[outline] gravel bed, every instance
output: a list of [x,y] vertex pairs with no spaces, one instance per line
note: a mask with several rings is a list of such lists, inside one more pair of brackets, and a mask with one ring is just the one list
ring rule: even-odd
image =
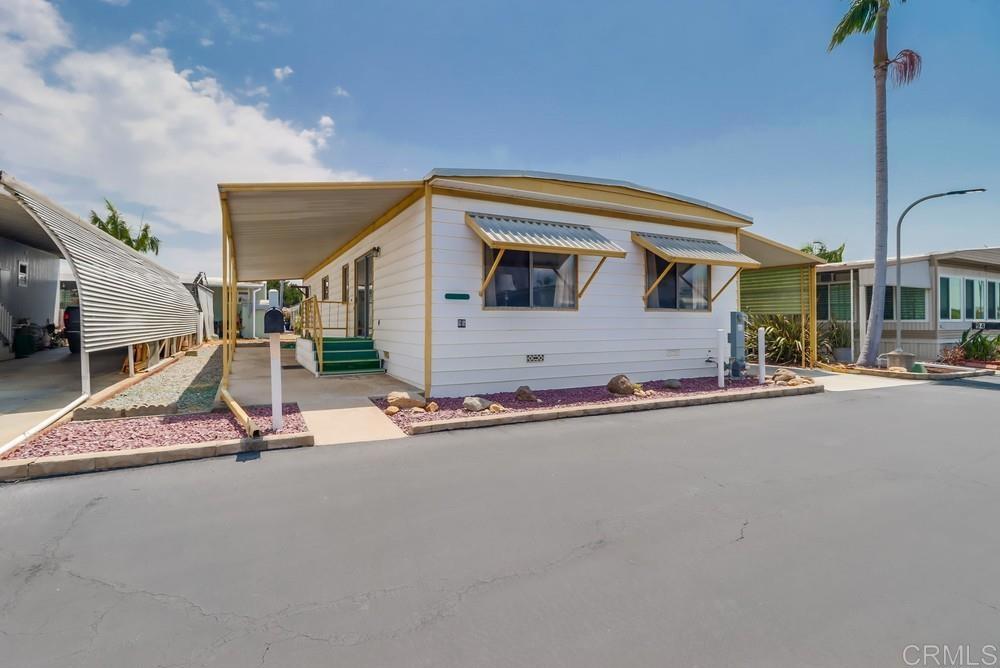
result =
[[[726,379],[726,389],[718,389],[717,377],[681,378],[681,389],[671,389],[664,387],[664,381],[652,381],[641,383],[643,389],[654,393],[644,397],[613,395],[603,386],[596,386],[548,390],[533,390],[540,402],[524,402],[516,400],[513,392],[474,395],[502,405],[509,412],[523,412],[549,408],[633,402],[643,400],[668,398],[683,395],[695,395],[737,391],[749,391],[758,386],[757,380],[749,378],[737,379]],[[441,410],[433,413],[413,413],[405,409],[388,418],[405,431],[411,424],[489,414],[489,412],[469,412],[462,408],[464,397],[433,398]],[[387,400],[382,397],[370,399],[384,411],[388,406]]]
[[[242,438],[247,436],[230,412],[226,410],[208,413],[144,417],[67,423],[42,434],[7,454],[3,459],[17,459],[56,455],[98,452],[194,443]],[[283,404],[284,426],[279,432],[273,432],[270,424],[271,406],[251,407],[246,411],[261,429],[262,436],[273,433],[289,434],[308,431],[297,403]]]
[[209,411],[213,405],[222,373],[222,346],[202,346],[195,356],[183,356],[166,368],[144,379],[98,405],[115,409],[128,409],[143,405],[168,405],[177,404],[177,413],[195,413]]

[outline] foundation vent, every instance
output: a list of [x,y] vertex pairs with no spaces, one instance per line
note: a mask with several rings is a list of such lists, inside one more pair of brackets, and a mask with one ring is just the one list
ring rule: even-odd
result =
[[544,354],[527,354],[526,357],[526,363],[540,363],[544,362]]

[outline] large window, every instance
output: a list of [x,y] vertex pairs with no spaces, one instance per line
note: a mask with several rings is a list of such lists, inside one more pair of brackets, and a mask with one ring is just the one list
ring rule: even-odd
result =
[[987,319],[992,320],[1000,320],[1000,282],[992,281],[988,282],[987,307]]
[[848,321],[851,317],[851,302],[850,285],[846,283],[840,284],[817,285],[817,320],[824,320]]
[[980,320],[985,319],[986,311],[986,281],[981,279],[965,279],[965,318],[968,320]]
[[[647,298],[647,307],[654,309],[670,309],[704,311],[710,310],[711,271],[709,265],[676,263]],[[670,262],[646,250],[646,276],[645,287],[647,291],[667,267]]]
[[[927,319],[926,294],[926,289],[903,286],[901,290],[901,309],[903,321],[922,321]],[[894,286],[885,286],[884,320],[895,320],[895,301]],[[873,291],[872,286],[866,286],[866,300],[870,314]]]
[[962,320],[962,282],[960,278],[942,276],[939,282],[939,301],[940,305],[939,314],[941,320]]
[[[524,251],[506,250],[484,292],[484,306],[492,308],[575,308],[577,304],[577,255]],[[500,251],[484,246],[484,277],[489,273]]]

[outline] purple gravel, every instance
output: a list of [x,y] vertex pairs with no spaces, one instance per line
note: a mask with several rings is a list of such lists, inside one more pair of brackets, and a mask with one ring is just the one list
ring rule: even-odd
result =
[[[40,435],[6,455],[5,459],[9,459],[121,450],[243,438],[246,434],[229,411],[219,412],[88,421],[68,422]],[[283,404],[284,426],[278,433],[287,434],[308,431],[297,403]],[[260,428],[263,435],[272,433],[270,424],[271,410],[269,406],[247,408],[247,412]]]
[[[749,391],[758,386],[756,379],[747,378],[735,380],[727,379],[725,389],[719,390],[716,377],[681,378],[682,388],[675,390],[664,388],[664,381],[652,381],[641,383],[643,389],[654,391],[653,395],[643,397],[612,395],[603,385],[586,387],[533,391],[540,401],[536,403],[516,401],[514,392],[507,392],[475,395],[504,406],[507,412],[522,412],[548,408],[630,402],[651,399],[660,399],[684,395],[739,391]],[[405,431],[411,424],[481,415],[489,412],[471,413],[462,408],[464,397],[432,398],[439,406],[440,410],[434,413],[412,413],[405,408],[389,418],[398,426]],[[385,397],[371,399],[382,411],[389,406]]]

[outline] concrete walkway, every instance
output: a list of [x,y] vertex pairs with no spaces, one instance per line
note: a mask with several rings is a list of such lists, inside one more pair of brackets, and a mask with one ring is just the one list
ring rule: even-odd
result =
[[[898,387],[907,387],[927,383],[932,381],[902,379],[856,374],[839,374],[816,369],[808,369],[788,366],[784,368],[790,368],[800,375],[812,377],[828,391],[836,392],[880,389]],[[748,366],[748,375],[754,376],[757,372],[757,367],[754,363]],[[774,373],[780,367],[768,365],[767,370],[768,374]]]
[[[372,441],[399,438],[406,435],[367,398],[384,395],[395,390],[413,390],[414,388],[385,374],[316,377],[295,363],[295,351],[282,349],[283,376],[283,401],[298,403],[308,427],[315,437],[316,445],[326,445]],[[232,396],[243,406],[270,404],[270,373],[268,348],[260,346],[239,346],[237,350],[229,385]]]

